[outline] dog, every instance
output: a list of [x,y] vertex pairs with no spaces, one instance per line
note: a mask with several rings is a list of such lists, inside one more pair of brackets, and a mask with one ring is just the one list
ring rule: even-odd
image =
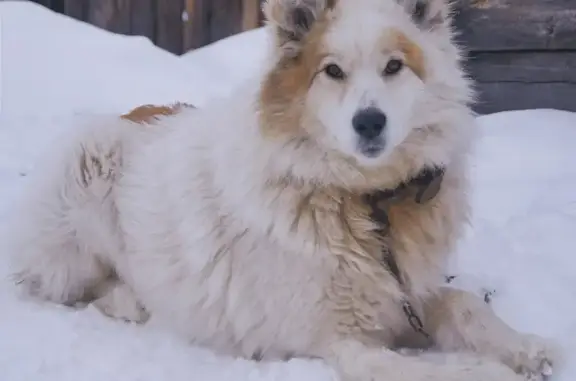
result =
[[[473,90],[461,66],[461,54],[452,37],[449,5],[442,0],[267,0],[264,11],[273,42],[266,69],[228,96],[215,99],[203,108],[149,106],[122,116],[95,117],[58,143],[37,169],[14,225],[15,280],[21,289],[34,297],[67,305],[91,302],[110,317],[143,323],[151,317],[193,343],[207,347],[217,353],[266,360],[280,360],[288,357],[319,358],[334,369],[342,381],[510,381],[546,379],[558,358],[555,347],[543,338],[518,332],[501,320],[481,298],[445,285],[444,272],[469,217],[467,159],[474,143]],[[428,349],[428,355],[400,350],[415,345]]]

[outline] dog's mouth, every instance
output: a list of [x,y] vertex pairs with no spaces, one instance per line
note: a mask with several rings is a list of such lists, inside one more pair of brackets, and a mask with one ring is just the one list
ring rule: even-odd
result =
[[376,139],[366,140],[359,140],[357,150],[364,156],[368,158],[375,158],[379,156],[384,151],[385,145],[383,139],[380,137]]

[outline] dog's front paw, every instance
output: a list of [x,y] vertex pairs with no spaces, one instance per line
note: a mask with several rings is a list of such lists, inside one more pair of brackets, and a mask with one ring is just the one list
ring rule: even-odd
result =
[[94,301],[93,306],[103,314],[111,318],[133,323],[143,324],[149,320],[150,316],[146,309],[141,304],[131,289],[126,284],[118,283],[104,296]]
[[510,366],[518,373],[522,375],[528,381],[547,381],[552,377],[555,366],[560,361],[560,349],[552,342],[535,335],[523,335],[520,341],[519,348],[516,353],[512,353]]

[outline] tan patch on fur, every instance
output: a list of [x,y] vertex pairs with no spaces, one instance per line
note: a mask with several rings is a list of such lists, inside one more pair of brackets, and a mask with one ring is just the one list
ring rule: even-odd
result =
[[422,49],[402,32],[395,29],[392,33],[392,40],[395,47],[403,53],[405,57],[405,63],[421,80],[425,80],[426,76],[425,63],[424,55]]
[[328,21],[321,16],[314,24],[311,30],[305,38],[300,53],[295,57],[286,57],[280,60],[276,67],[268,74],[263,83],[260,93],[261,127],[265,136],[276,136],[280,134],[291,134],[296,136],[300,135],[303,100],[314,78],[319,73],[319,66],[324,56],[322,50],[322,38],[328,26]]
[[143,124],[149,124],[157,121],[160,116],[165,116],[174,115],[178,113],[185,108],[195,108],[193,105],[185,103],[177,103],[168,106],[160,105],[161,106],[148,104],[140,106],[132,110],[128,113],[121,116],[122,119],[130,120],[130,121]]

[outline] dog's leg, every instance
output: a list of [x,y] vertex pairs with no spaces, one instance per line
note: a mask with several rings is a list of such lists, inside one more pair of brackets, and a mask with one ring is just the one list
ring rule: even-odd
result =
[[114,280],[106,286],[106,289],[102,296],[93,303],[96,308],[105,315],[115,319],[136,323],[145,323],[149,318],[149,314],[138,300],[132,289],[126,284],[118,280]]
[[384,348],[369,347],[355,340],[345,340],[330,346],[328,351],[322,356],[337,372],[341,381],[521,381],[522,377],[518,375],[501,363],[487,359],[474,359],[469,356],[455,354],[450,360],[442,363],[422,360],[418,357],[406,356]]
[[558,355],[558,350],[550,343],[534,335],[522,334],[514,330],[496,315],[489,306],[481,298],[468,292],[452,288],[446,287],[426,306],[425,315],[427,328],[432,335],[439,349],[443,351],[468,351],[494,358],[502,362],[529,380],[542,380],[551,374],[553,365]]
[[90,253],[79,250],[76,242],[62,233],[62,236],[53,239],[41,238],[30,243],[28,247],[22,248],[24,258],[19,258],[18,266],[12,278],[18,287],[27,295],[41,299],[69,306],[75,306],[89,302],[92,298],[92,290],[101,280],[106,278],[110,270]]
[[27,186],[21,209],[15,214],[8,244],[13,262],[14,281],[29,295],[65,305],[74,305],[79,302],[89,302],[93,297],[93,290],[112,273],[110,258],[112,253],[119,252],[118,230],[115,223],[116,213],[112,191],[120,160],[119,133],[96,125],[94,129],[78,131],[78,135],[71,135],[68,143],[60,141],[56,151],[51,153],[40,161]]

